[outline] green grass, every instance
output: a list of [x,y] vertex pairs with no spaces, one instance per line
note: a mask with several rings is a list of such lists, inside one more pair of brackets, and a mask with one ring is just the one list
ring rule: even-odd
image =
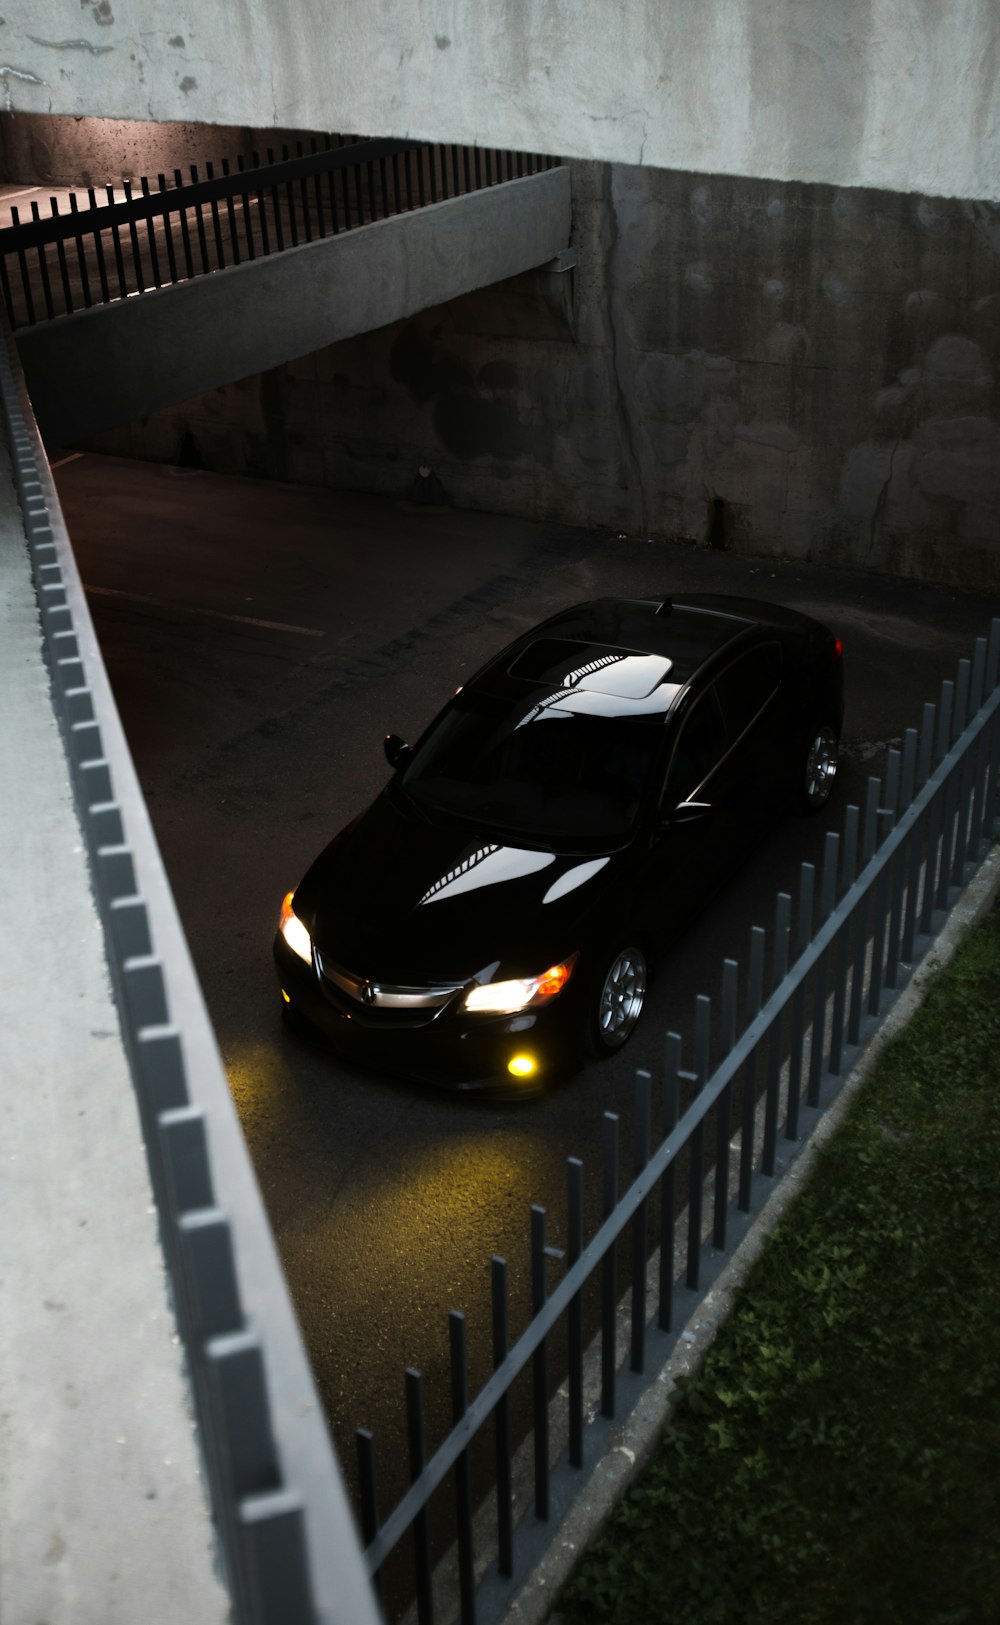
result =
[[1000,1621],[1000,911],[994,910],[966,939],[903,1034],[887,1047],[838,1132],[820,1153],[813,1178],[769,1240],[700,1373],[682,1384],[677,1409],[652,1465],[631,1489],[558,1598],[553,1617],[572,1625],[847,1625],[985,1625]]

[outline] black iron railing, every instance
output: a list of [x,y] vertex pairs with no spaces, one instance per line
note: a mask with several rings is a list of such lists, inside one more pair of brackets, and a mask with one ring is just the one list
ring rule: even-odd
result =
[[33,201],[30,220],[22,220],[17,206],[11,208],[12,225],[0,231],[0,287],[11,325],[23,327],[227,268],[382,219],[553,168],[558,158],[499,150],[328,135],[280,149],[221,161],[218,174],[212,162],[157,177],[103,188],[69,193],[61,209],[58,196],[50,196],[47,218]]
[[[452,1428],[432,1454],[426,1448],[422,1373],[406,1370],[405,1393],[411,1486],[384,1523],[379,1516],[374,1438],[366,1428],[356,1434],[366,1560],[377,1590],[386,1565],[408,1534],[413,1541],[415,1606],[419,1625],[432,1625],[435,1618],[488,1625],[506,1615],[518,1574],[526,1576],[556,1499],[565,1510],[606,1447],[617,1410],[639,1398],[648,1363],[660,1370],[683,1327],[767,1196],[787,1151],[814,1123],[929,945],[932,933],[997,831],[1000,760],[1000,619],[933,704],[925,705],[921,729],[908,729],[903,751],[889,750],[884,778],[869,777],[864,809],[847,807],[843,835],[827,833],[819,887],[813,864],[802,864],[798,899],[779,893],[770,945],[762,928],[753,928],[743,1000],[737,961],[723,963],[721,1012],[705,996],[697,1000],[693,1070],[683,1071],[681,1038],[667,1033],[658,1115],[662,1137],[652,1150],[654,1084],[649,1072],[637,1073],[632,1185],[619,1199],[619,1119],[604,1115],[602,1225],[584,1244],[581,1162],[568,1159],[565,1274],[549,1297],[546,1290],[546,1209],[531,1209],[532,1319],[512,1347],[508,1340],[507,1262],[492,1259],[494,1373],[469,1402],[464,1317],[454,1310],[449,1317]],[[534,1459],[514,1490],[510,1406],[514,1383],[531,1371],[530,1423],[524,1446]],[[454,1497],[452,1554],[435,1567],[430,1522],[431,1497],[450,1481]],[[470,1479],[470,1451],[493,1422],[494,1488],[477,1514]],[[548,1349],[559,1327],[565,1327],[566,1380],[553,1402]],[[585,1348],[583,1301],[588,1285],[596,1287],[595,1343]],[[677,1213],[675,1180],[687,1186],[687,1210]],[[629,1295],[619,1304],[618,1269],[623,1259]],[[648,1257],[650,1230],[658,1237],[658,1253]]]

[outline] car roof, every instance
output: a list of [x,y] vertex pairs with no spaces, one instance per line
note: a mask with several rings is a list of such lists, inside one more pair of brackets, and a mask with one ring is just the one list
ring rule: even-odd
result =
[[574,606],[554,616],[528,636],[533,640],[542,632],[575,642],[664,657],[671,662],[671,683],[684,685],[706,662],[749,629],[755,622],[745,613],[745,601],[686,597],[669,599],[641,599],[607,598]]
[[559,703],[560,708],[612,715],[664,717],[693,676],[725,649],[743,640],[756,624],[753,602],[711,595],[685,596],[682,600],[605,598],[573,606],[554,615],[502,650],[468,685],[527,705]]

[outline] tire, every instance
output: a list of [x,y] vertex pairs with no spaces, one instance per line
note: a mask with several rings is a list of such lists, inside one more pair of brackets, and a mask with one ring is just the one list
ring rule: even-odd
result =
[[594,1057],[605,1057],[617,1052],[629,1039],[640,1017],[645,1002],[648,974],[646,956],[641,948],[631,942],[612,955],[603,957],[590,989],[587,1034],[587,1049]]
[[809,815],[817,813],[826,805],[834,789],[838,767],[839,737],[836,728],[829,722],[816,724],[810,732],[809,740],[803,755],[799,773],[798,797],[800,809]]

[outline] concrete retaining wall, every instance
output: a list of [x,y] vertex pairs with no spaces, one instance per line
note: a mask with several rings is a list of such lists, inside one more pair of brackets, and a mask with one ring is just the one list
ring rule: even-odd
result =
[[212,468],[405,495],[420,461],[431,462],[453,500],[463,506],[691,540],[703,544],[993,587],[1000,583],[1000,212],[995,206],[864,191],[582,164],[573,166],[575,270],[534,272],[325,349],[137,424],[100,444],[108,450],[167,460],[183,456]]

